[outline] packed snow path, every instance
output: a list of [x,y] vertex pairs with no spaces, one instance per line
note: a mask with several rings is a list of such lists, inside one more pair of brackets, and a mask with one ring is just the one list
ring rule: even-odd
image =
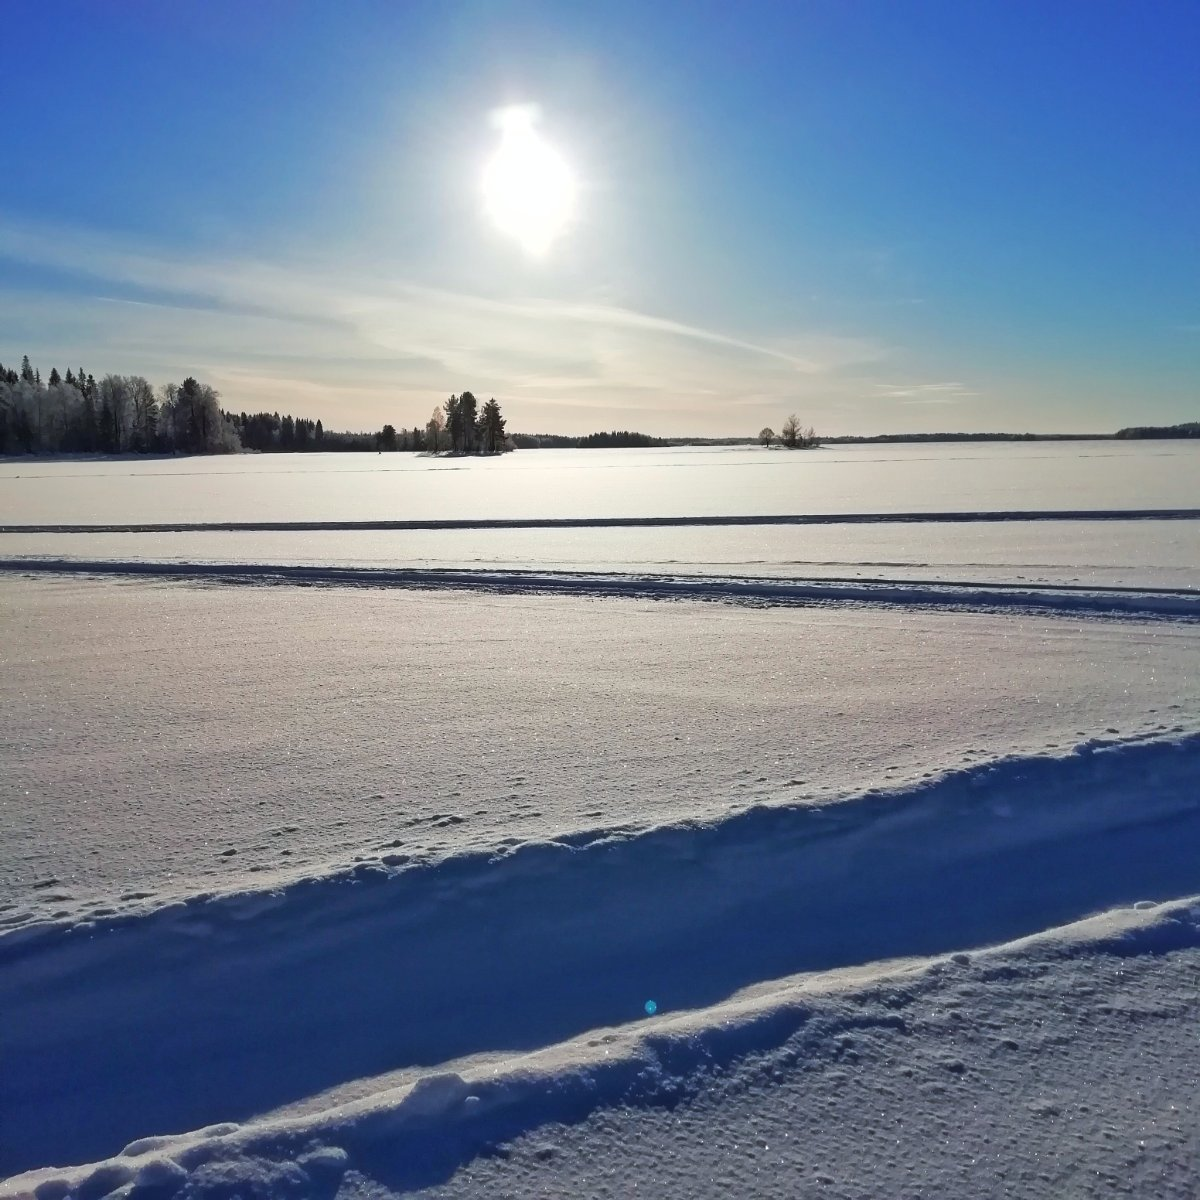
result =
[[748,579],[744,577],[615,575],[587,572],[571,572],[395,569],[232,563],[201,563],[20,558],[0,560],[0,573],[199,579],[221,583],[327,585],[621,597],[680,598],[782,606],[854,604],[1044,612],[1059,612],[1200,620],[1200,590],[1192,588],[1097,587],[1081,585],[887,579]]

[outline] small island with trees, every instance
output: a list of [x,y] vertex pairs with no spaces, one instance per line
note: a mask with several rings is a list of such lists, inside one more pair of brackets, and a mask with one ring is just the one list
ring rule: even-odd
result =
[[794,413],[786,418],[778,435],[769,427],[765,427],[760,431],[757,440],[763,447],[770,448],[774,443],[789,449],[811,449],[820,444],[812,427],[802,427]]

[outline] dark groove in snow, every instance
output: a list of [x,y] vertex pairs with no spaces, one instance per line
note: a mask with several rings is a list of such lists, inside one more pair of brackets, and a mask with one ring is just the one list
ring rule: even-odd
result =
[[1168,740],[1084,745],[1066,757],[1017,757],[955,772],[921,785],[824,807],[758,807],[709,825],[682,825],[631,836],[602,831],[495,855],[475,854],[393,873],[377,863],[265,893],[209,898],[81,927],[44,927],[0,938],[0,1007],[5,1045],[0,1083],[0,1176],[41,1165],[103,1158],[135,1138],[244,1118],[340,1083],[405,1066],[431,1067],[474,1052],[535,1049],[597,1027],[636,1020],[649,997],[665,1012],[711,1005],[750,984],[787,975],[910,955],[930,955],[1005,941],[1121,904],[1178,897],[1200,891],[1200,734]]
[[0,559],[0,572],[191,579],[219,583],[349,586],[413,589],[458,589],[506,593],[532,593],[639,598],[685,598],[767,605],[855,604],[946,607],[1139,617],[1165,617],[1181,620],[1200,620],[1200,591],[1188,588],[1150,588],[986,581],[837,578],[757,578],[712,576],[611,574],[591,572],[351,567],[239,563],[169,562],[26,558]]
[[413,520],[251,521],[112,524],[46,524],[0,525],[0,534],[113,533],[385,531],[591,528],[640,528],[659,527],[931,523],[978,523],[1052,521],[1200,520],[1200,508],[1162,508],[1103,510],[1019,510],[868,513],[577,517],[547,518],[456,518]]

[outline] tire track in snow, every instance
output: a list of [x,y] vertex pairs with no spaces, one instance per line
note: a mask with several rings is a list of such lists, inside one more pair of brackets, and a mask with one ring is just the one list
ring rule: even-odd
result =
[[1066,757],[1016,757],[958,771],[913,787],[826,806],[757,807],[711,824],[688,823],[631,836],[608,830],[394,871],[383,862],[296,883],[276,892],[198,898],[150,913],[71,927],[49,926],[0,937],[0,1002],[6,1046],[0,1084],[0,1173],[105,1157],[135,1138],[246,1118],[342,1083],[405,1067],[428,1068],[480,1052],[531,1051],[603,1026],[635,1021],[650,997],[663,1013],[714,1005],[745,986],[794,974],[908,956],[928,956],[1011,940],[1118,905],[1171,899],[1200,889],[1200,733],[1166,740],[1085,744]]
[[620,528],[793,525],[1036,522],[1059,521],[1200,520],[1200,507],[1114,510],[1023,510],[863,513],[605,517],[517,518],[455,518],[416,520],[318,521],[240,521],[193,523],[81,524],[0,524],[0,534],[242,532],[391,531],[521,529]]
[[272,564],[126,561],[20,557],[0,560],[0,573],[77,575],[194,580],[222,584],[340,586],[553,594],[606,597],[709,600],[771,606],[827,604],[891,605],[1137,617],[1154,617],[1188,621],[1200,619],[1200,591],[1189,588],[1094,587],[1090,585],[819,577],[807,579],[504,570],[346,567]]

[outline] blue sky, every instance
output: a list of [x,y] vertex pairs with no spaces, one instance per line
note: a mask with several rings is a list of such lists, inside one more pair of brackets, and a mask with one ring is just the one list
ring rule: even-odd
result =
[[[0,13],[7,49],[0,79],[0,358],[146,375],[158,383],[192,373],[218,387],[228,407],[285,409],[349,428],[423,424],[435,402],[462,388],[499,398],[516,430],[578,432],[617,426],[667,434],[751,434],[794,411],[823,433],[953,429],[1086,430],[1200,418],[1200,4],[1079,2],[475,4],[9,0]],[[532,255],[486,220],[480,178],[499,137],[490,114],[512,103],[539,107],[538,134],[566,160],[579,182],[573,220],[545,255]]]

